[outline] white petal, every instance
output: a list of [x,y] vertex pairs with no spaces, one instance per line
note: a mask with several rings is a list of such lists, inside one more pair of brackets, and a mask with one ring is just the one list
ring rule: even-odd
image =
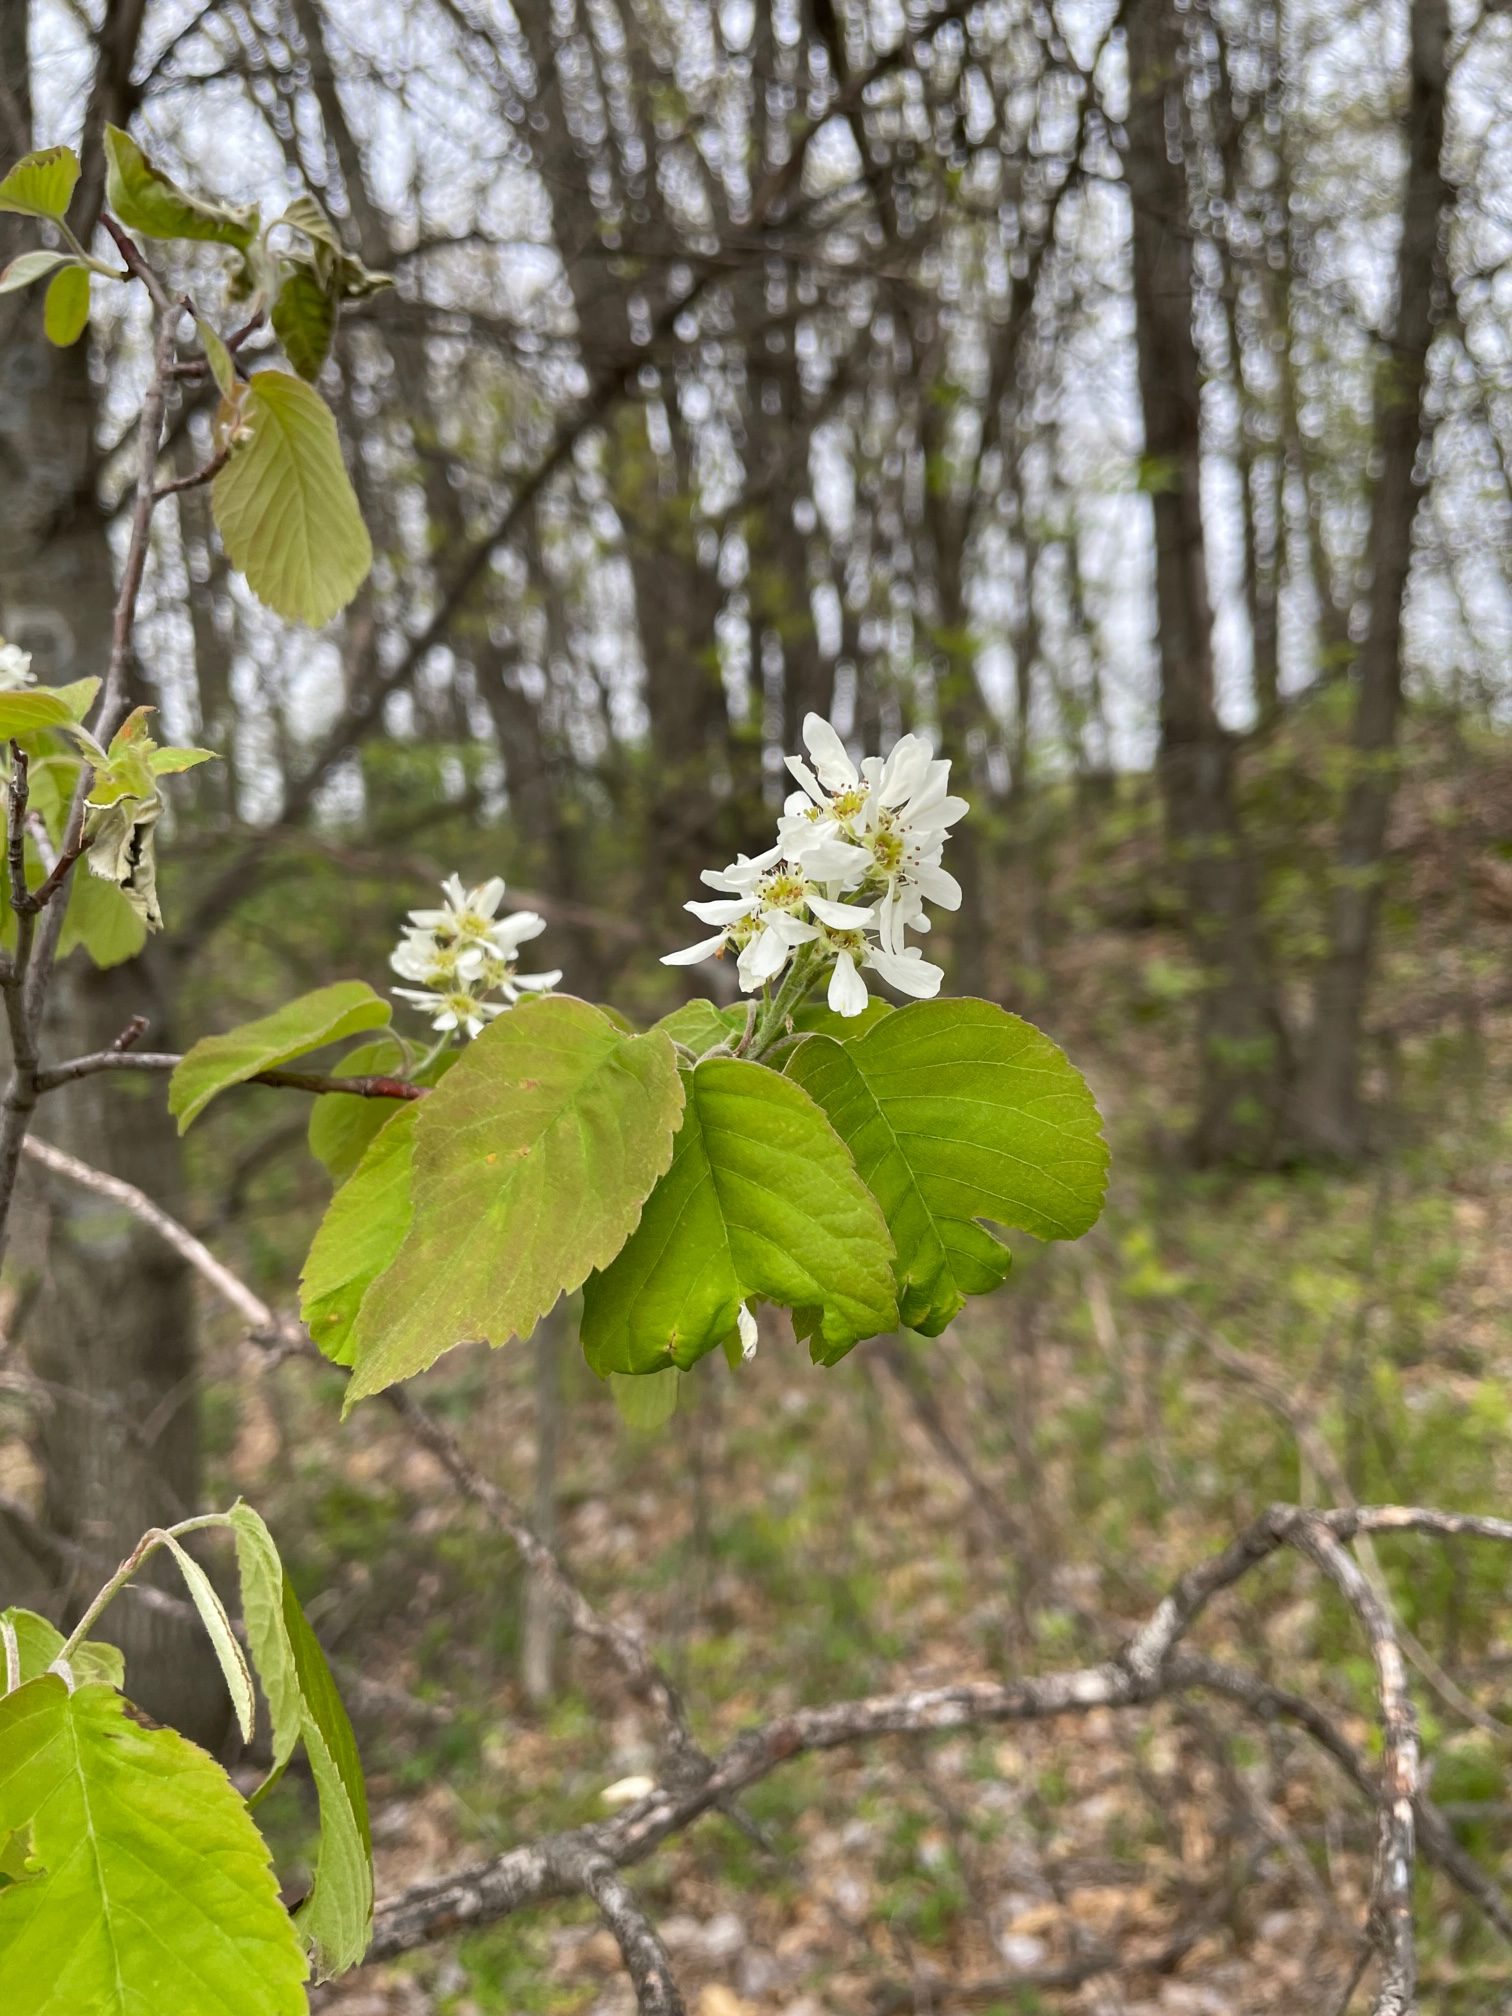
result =
[[934,754],[932,744],[915,735],[908,733],[895,744],[882,767],[876,789],[881,802],[888,806],[900,805],[926,781]]
[[829,1008],[842,1017],[854,1017],[865,1012],[868,999],[868,991],[849,952],[842,950],[837,957],[827,996]]
[[745,949],[741,956],[742,974],[759,984],[775,977],[787,963],[791,947],[784,933],[770,924]]
[[951,912],[959,909],[963,897],[960,883],[948,872],[937,866],[924,866],[915,871],[912,879],[924,897]]
[[759,1333],[756,1318],[747,1304],[742,1302],[737,1315],[737,1326],[742,1362],[749,1362],[755,1355],[759,1339]]
[[562,968],[553,971],[534,974],[516,974],[511,977],[512,985],[516,988],[528,991],[548,991],[556,986],[562,978]]
[[466,895],[458,875],[454,874],[444,880],[441,886],[449,906],[454,909],[463,909],[466,903]]
[[724,926],[744,917],[750,912],[752,905],[748,898],[734,897],[708,901],[689,901],[682,906],[697,918],[706,923]]
[[547,927],[545,918],[532,911],[519,911],[495,922],[489,929],[488,940],[499,951],[507,953],[542,934]]
[[421,931],[432,931],[444,925],[449,926],[453,921],[451,912],[446,909],[424,909],[408,912],[409,923]]
[[879,947],[868,950],[866,963],[880,974],[884,981],[898,991],[915,998],[931,998],[937,994],[943,980],[943,969],[926,961],[915,951],[908,954],[893,954]]
[[863,929],[873,922],[874,906],[848,904],[823,897],[811,892],[808,898],[808,907],[821,922],[840,930]]
[[811,770],[801,757],[790,756],[785,759],[786,767],[803,788],[801,793],[791,794],[784,808],[790,815],[796,810],[801,811],[804,805],[811,801],[822,805],[825,801],[825,796]]
[[471,896],[467,907],[486,917],[493,917],[506,890],[505,878],[495,876],[471,892]]
[[804,848],[800,857],[805,873],[817,882],[842,884],[855,881],[871,869],[871,857],[865,850],[838,839],[823,839],[812,846]]
[[458,1025],[458,1016],[452,1008],[446,1007],[435,1017],[432,1027],[439,1032],[454,1030]]
[[725,934],[721,932],[695,945],[661,957],[660,963],[676,966],[693,965],[715,956],[725,944]]
[[820,781],[831,790],[848,788],[859,781],[858,773],[838,733],[830,723],[816,713],[810,712],[805,718],[803,725],[803,739]]
[[614,1808],[632,1804],[646,1797],[657,1789],[657,1780],[647,1776],[633,1775],[616,1781],[601,1792],[600,1797],[603,1803]]

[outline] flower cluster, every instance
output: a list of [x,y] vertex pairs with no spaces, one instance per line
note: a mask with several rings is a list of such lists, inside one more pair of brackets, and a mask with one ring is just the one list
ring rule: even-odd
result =
[[519,949],[546,929],[544,919],[532,910],[496,917],[506,886],[499,876],[468,890],[454,874],[441,885],[445,901],[441,908],[414,911],[389,963],[397,974],[419,986],[394,988],[395,995],[432,1015],[432,1026],[441,1033],[461,1029],[472,1038],[523,994],[547,992],[563,977],[559,971],[523,975],[516,970]]
[[0,692],[23,690],[34,683],[31,655],[0,636]]
[[896,991],[922,999],[937,994],[944,974],[907,941],[906,932],[928,932],[927,901],[953,911],[961,901],[960,886],[940,863],[949,828],[969,810],[965,801],[948,793],[950,763],[936,758],[930,743],[910,733],[883,758],[868,757],[857,768],[833,725],[812,713],[805,718],[803,736],[809,760],[789,756],[787,765],[800,787],[787,799],[774,847],[701,877],[720,896],[684,906],[702,921],[717,927],[714,936],[663,958],[665,964],[688,965],[735,950],[739,983],[748,994],[777,979],[801,948],[816,974],[829,966],[828,1005],[843,1017],[862,1014],[868,998],[862,968],[869,968]]

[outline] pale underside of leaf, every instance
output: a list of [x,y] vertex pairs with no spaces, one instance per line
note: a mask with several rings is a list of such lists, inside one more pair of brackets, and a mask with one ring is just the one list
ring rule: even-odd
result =
[[212,485],[213,513],[228,555],[259,597],[279,614],[314,627],[324,624],[352,599],[371,567],[373,550],[343,463],[334,417],[316,392],[292,373],[265,371],[253,374],[242,404],[242,420],[251,437],[236,448]]

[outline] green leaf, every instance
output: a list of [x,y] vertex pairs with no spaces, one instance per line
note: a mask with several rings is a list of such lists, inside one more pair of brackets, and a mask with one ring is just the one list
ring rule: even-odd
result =
[[93,706],[101,684],[99,676],[88,676],[54,688],[45,689],[64,702],[69,710],[71,719],[77,724],[84,720]]
[[237,382],[235,368],[229,349],[216,330],[206,320],[196,317],[196,329],[215,384],[225,399],[233,398]]
[[296,229],[316,243],[339,255],[342,249],[340,239],[331,220],[317,199],[307,192],[291,200],[279,221]]
[[879,1021],[894,1012],[894,1005],[877,996],[871,995],[863,1012],[855,1017],[844,1017],[837,1014],[824,1003],[812,1002],[800,1004],[791,1017],[795,1031],[824,1034],[843,1042],[854,1042],[867,1033]]
[[693,1364],[734,1331],[741,1302],[760,1295],[794,1310],[818,1310],[820,1337],[814,1355],[832,1363],[860,1339],[893,1328],[897,1315],[892,1283],[892,1243],[877,1205],[824,1114],[803,1089],[762,1064],[714,1057],[684,1073],[688,1102],[671,1167],[647,1200],[638,1228],[617,1258],[585,1288],[582,1336],[587,1359],[598,1372],[644,1373]]
[[204,1569],[171,1533],[164,1535],[165,1542],[181,1572],[226,1680],[243,1741],[250,1742],[254,1733],[255,1709],[250,1670],[223,1604]]
[[[47,1619],[19,1607],[0,1612],[0,1627],[8,1626],[15,1636],[19,1658],[21,1684],[45,1674],[61,1651],[66,1639]],[[118,1689],[124,1685],[125,1661],[118,1647],[98,1641],[85,1641],[69,1655],[69,1666],[77,1685],[95,1681]],[[4,1693],[6,1669],[4,1654],[0,1651],[0,1693]]]
[[986,1220],[1046,1239],[1077,1238],[1095,1222],[1102,1205],[1108,1159],[1095,1103],[1083,1079],[1049,1037],[993,1004],[972,999],[912,1003],[877,1022],[860,1042],[842,1044],[816,1034],[797,1047],[785,1068],[824,1107],[882,1206],[896,1245],[901,1321],[928,1336],[941,1332],[968,1297],[998,1287],[1011,1267],[1011,1253],[980,1221]]
[[69,878],[66,910],[59,946],[59,957],[66,957],[81,946],[96,969],[107,970],[137,956],[144,947],[148,933],[146,922],[119,888],[93,874],[74,874]]
[[266,1846],[227,1775],[210,1757],[170,1729],[144,1727],[121,1695],[98,1683],[69,1690],[56,1676],[43,1676],[0,1702],[0,1835],[30,1832],[26,1879],[0,1887],[0,1970],[7,2016],[250,2016],[304,2016],[307,1966],[296,1928],[281,1905]]
[[0,740],[19,739],[40,730],[73,723],[77,719],[63,690],[40,687],[0,692]]
[[[338,1186],[353,1173],[376,1134],[395,1114],[394,1102],[345,1093],[323,1093],[312,1102],[307,1141],[311,1152]],[[347,1077],[400,1074],[404,1063],[404,1048],[396,1037],[387,1035],[351,1050],[332,1067],[335,1075]]]
[[649,1376],[609,1375],[609,1383],[616,1409],[626,1425],[640,1432],[654,1432],[667,1424],[677,1411],[682,1373],[674,1367],[655,1375]]
[[657,1178],[668,1166],[683,1100],[671,1042],[664,1032],[627,1036],[595,1008],[568,995],[526,1001],[495,1020],[464,1052],[439,1086],[419,1103],[412,1177],[412,1224],[396,1257],[363,1299],[353,1334],[355,1368],[345,1405],[422,1370],[456,1343],[480,1337],[495,1345],[529,1334],[544,1313],[620,1250]]
[[230,1087],[329,1044],[388,1023],[390,1006],[363,981],[341,981],[299,997],[271,1014],[217,1036],[203,1038],[181,1059],[169,1082],[169,1106],[183,1133],[216,1096]]
[[115,887],[147,930],[159,930],[163,922],[156,891],[155,829],[163,808],[156,793],[144,799],[124,794],[99,807],[90,802],[85,821],[86,861],[88,872]]
[[324,284],[307,264],[295,264],[288,269],[275,298],[271,314],[272,326],[291,364],[302,379],[316,380],[331,350],[336,327],[338,303],[333,287]]
[[372,567],[372,547],[342,460],[334,417],[319,395],[298,377],[276,370],[254,373],[241,403],[240,424],[251,436],[238,444],[212,485],[212,510],[228,555],[260,599],[280,615],[318,628],[350,601]]
[[91,301],[89,272],[81,266],[73,265],[57,273],[48,287],[44,307],[44,330],[48,340],[57,348],[67,348],[79,339],[88,325]]
[[185,192],[151,162],[128,134],[116,126],[106,125],[104,138],[107,157],[107,205],[120,224],[151,238],[211,241],[246,251],[258,234],[257,211],[220,204]]
[[78,265],[74,256],[68,253],[48,250],[32,250],[20,255],[0,271],[0,294],[17,291],[48,277],[59,273],[61,269]]
[[696,999],[683,1004],[653,1025],[665,1031],[673,1040],[700,1054],[741,1035],[746,1026],[747,1012],[743,1003],[722,1010],[708,1000]]
[[242,1583],[242,1608],[249,1643],[272,1717],[274,1771],[286,1764],[297,1742],[304,1744],[319,1798],[321,1831],[313,1891],[298,1914],[297,1924],[312,1946],[320,1973],[336,1973],[359,1962],[370,1939],[373,1901],[371,1839],[364,1782],[352,1730],[327,1663],[292,1590],[267,1527],[254,1509],[239,1501],[230,1514]]
[[64,218],[80,173],[78,157],[69,146],[55,146],[28,154],[18,161],[0,181],[0,210],[54,220]]
[[180,774],[209,761],[219,760],[217,752],[195,747],[169,747],[153,747],[148,757],[148,766],[153,776]]
[[[335,1194],[311,1245],[301,1276],[301,1315],[313,1340],[327,1358],[348,1366],[355,1360],[352,1332],[368,1289],[396,1257],[410,1225],[412,1164],[416,1125],[423,1102],[413,1100],[392,1113],[365,1151],[355,1171]],[[361,1101],[366,1106],[383,1106],[385,1101]]]

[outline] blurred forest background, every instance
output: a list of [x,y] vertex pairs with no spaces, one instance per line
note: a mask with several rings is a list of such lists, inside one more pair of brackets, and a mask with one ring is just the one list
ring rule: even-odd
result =
[[[121,122],[185,184],[270,207],[308,186],[391,288],[348,316],[326,378],[379,562],[347,618],[316,638],[277,626],[228,575],[198,490],[158,512],[135,684],[173,737],[225,755],[182,781],[160,849],[167,934],[108,972],[65,963],[52,1053],[100,1049],[138,1011],[168,1049],[344,974],[382,984],[401,915],[455,869],[545,913],[538,953],[571,991],[654,1015],[725,974],[668,975],[698,871],[763,843],[809,708],[870,750],[910,727],[932,735],[973,808],[950,851],[966,900],[930,942],[948,980],[1041,1022],[1093,1079],[1116,1155],[1109,1213],[1080,1247],[1023,1254],[1013,1284],[940,1341],[878,1341],[822,1375],[776,1328],[738,1377],[711,1359],[656,1435],[631,1430],[577,1356],[570,1309],[528,1347],[453,1356],[423,1387],[481,1469],[530,1505],[594,1600],[649,1632],[709,1738],[789,1703],[1102,1656],[1182,1568],[1273,1498],[1505,1508],[1512,1469],[1512,1023],[1512,10],[1485,0],[377,0],[0,0],[0,129],[6,159],[56,139],[81,144],[97,211],[101,124]],[[752,1791],[760,1843],[714,1815],[640,1873],[702,2016],[950,2009],[1243,2012],[1345,2008],[1374,1834],[1367,1807],[1297,1735],[1199,1703],[803,1760]],[[77,1602],[151,1521],[255,1491],[350,1682],[373,1787],[382,1891],[579,1817],[652,1756],[643,1712],[554,1627],[499,1535],[382,1407],[337,1428],[338,1373],[256,1359],[153,1235],[99,1198],[38,1181],[0,1307],[0,1591],[46,1608]],[[144,329],[98,293],[90,342],[49,351],[29,296],[0,302],[0,627],[50,680],[98,670],[107,636]],[[55,1138],[159,1198],[284,1307],[322,1198],[286,1094],[226,1101],[182,1150],[156,1084],[101,1075],[48,1102]],[[1399,1617],[1425,1648],[1414,1678],[1437,1799],[1486,1870],[1512,1875],[1506,1573],[1483,1549],[1377,1545]],[[323,2007],[357,2012],[623,2011],[628,1992],[591,1913],[563,1906],[321,1991]],[[1248,1579],[1204,1630],[1373,1741],[1369,1660],[1347,1611],[1290,1561]],[[1512,1952],[1460,1891],[1422,1877],[1423,2008],[1489,2012],[1512,2002]],[[226,1716],[217,1673],[180,1614],[146,1602],[123,1614],[137,1697],[213,1743]],[[188,384],[172,421],[184,472],[208,458],[210,402]],[[313,1809],[290,1781],[275,1820],[297,1849]]]

